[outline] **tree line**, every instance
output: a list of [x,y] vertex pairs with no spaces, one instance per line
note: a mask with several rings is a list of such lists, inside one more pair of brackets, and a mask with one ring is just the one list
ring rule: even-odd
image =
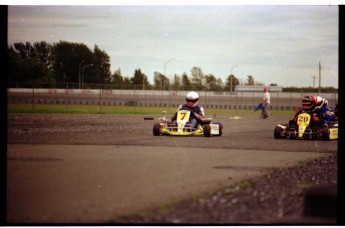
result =
[[61,83],[65,82],[80,83],[81,73],[89,83],[109,83],[111,79],[110,66],[110,56],[96,45],[92,51],[85,44],[79,43],[73,43],[62,41],[52,44],[43,41],[41,42],[37,42],[32,45],[28,42],[24,43],[15,43],[8,47],[8,82],[11,83],[15,82],[28,83],[40,83],[52,86],[57,82]]
[[[92,51],[85,44],[62,41],[57,43],[49,44],[44,41],[32,43],[28,42],[24,43],[19,42],[12,45],[8,45],[8,84],[17,87],[23,87],[31,84],[40,85],[44,87],[56,88],[66,84],[70,88],[89,88],[93,85],[104,85],[109,88],[120,89],[145,89],[150,90],[154,89],[159,90],[188,90],[229,91],[235,91],[235,87],[241,83],[233,74],[229,74],[224,83],[221,78],[211,74],[205,74],[200,67],[195,66],[191,69],[190,76],[186,73],[179,75],[175,74],[173,78],[169,78],[165,75],[158,71],[154,72],[152,85],[143,71],[139,68],[134,70],[133,76],[123,76],[120,68],[112,73],[110,69],[111,65],[109,56],[106,52],[95,45]],[[253,76],[248,75],[245,85],[264,85],[255,81]],[[296,90],[296,88],[290,88],[290,90]],[[276,86],[276,84],[271,84],[271,86]]]
[[[212,74],[205,74],[200,67],[192,67],[190,76],[186,73],[179,75],[175,74],[172,79],[158,71],[154,72],[153,84],[150,83],[147,76],[142,72],[140,68],[134,70],[133,76],[123,76],[120,68],[111,74],[110,68],[110,56],[96,45],[92,51],[85,44],[62,41],[53,44],[49,44],[44,41],[32,43],[28,42],[24,43],[16,43],[8,46],[8,83],[13,85],[15,83],[20,85],[36,83],[44,85],[48,87],[55,87],[60,84],[64,84],[69,83],[70,88],[78,88],[91,85],[89,84],[103,84],[115,87],[119,89],[124,89],[136,87],[138,89],[153,89],[166,90],[186,88],[198,90],[210,90],[215,91],[230,90],[234,91],[236,85],[239,85],[239,79],[232,74],[228,76],[225,83],[223,81]],[[248,76],[248,85],[254,83],[254,77]]]

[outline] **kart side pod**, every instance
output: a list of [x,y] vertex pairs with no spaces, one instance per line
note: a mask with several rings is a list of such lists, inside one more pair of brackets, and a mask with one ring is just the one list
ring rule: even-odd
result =
[[219,123],[213,123],[209,124],[210,126],[210,134],[214,136],[220,136],[222,133],[222,125]]
[[327,140],[333,140],[338,139],[338,127],[334,128],[323,128],[322,131],[322,136],[323,140],[329,141]]

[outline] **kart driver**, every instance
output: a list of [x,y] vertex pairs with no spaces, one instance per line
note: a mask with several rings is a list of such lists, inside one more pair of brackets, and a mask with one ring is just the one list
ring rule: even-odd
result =
[[310,95],[306,96],[302,99],[302,110],[298,111],[295,115],[293,119],[289,121],[289,125],[292,126],[296,126],[297,124],[297,119],[300,113],[303,112],[307,112],[311,114],[311,121],[310,125],[311,127],[317,125],[319,125],[320,121],[320,116],[316,113],[311,112],[314,110],[315,106],[315,97],[313,96],[308,96]]
[[187,110],[191,111],[189,122],[192,128],[196,128],[198,121],[198,119],[201,120],[203,119],[205,115],[204,108],[200,106],[198,106],[199,96],[197,92],[191,91],[192,92],[188,92],[186,96],[186,102],[185,104],[181,104],[177,109],[174,115],[171,119],[171,122],[174,122],[176,119],[177,115],[177,111],[182,110]]
[[335,121],[335,115],[334,111],[330,108],[328,106],[328,101],[325,99],[319,96],[316,96],[315,99],[315,104],[312,112],[315,113],[317,113],[317,115],[321,116],[322,122],[323,122],[323,126],[328,126],[328,121]]
[[295,116],[293,120],[294,123],[297,123],[297,119],[298,115],[302,112],[309,112],[311,115],[311,122],[318,125],[328,126],[328,121],[333,121],[335,120],[335,116],[333,110],[327,107],[328,103],[329,102],[325,99],[319,96],[313,97],[315,96],[308,96],[310,95],[306,96],[302,99],[302,110],[295,114]]

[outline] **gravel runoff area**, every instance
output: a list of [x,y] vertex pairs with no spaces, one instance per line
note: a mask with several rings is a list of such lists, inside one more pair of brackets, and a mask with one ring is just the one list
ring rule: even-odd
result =
[[[235,185],[229,186],[207,195],[198,195],[171,205],[166,205],[151,211],[140,214],[129,215],[117,219],[113,224],[202,224],[200,225],[220,224],[336,224],[336,213],[335,209],[337,190],[337,153],[331,153],[319,159],[305,162],[290,168],[273,169],[263,176],[239,182]],[[41,130],[46,129],[42,134],[48,135],[50,128],[43,124],[51,118],[46,116],[42,116],[46,121],[35,121],[34,119],[26,119],[24,114],[17,116],[12,116],[8,118],[8,137],[9,143],[27,143],[38,136],[38,131],[30,128],[34,126]],[[314,211],[307,208],[306,197],[309,191],[316,187],[321,187],[326,186],[327,190],[318,191],[319,198],[326,199],[322,204],[321,212],[317,212],[318,205],[314,207]],[[69,126],[77,126],[81,121],[69,122]],[[66,124],[65,120],[62,122],[54,123],[54,126],[62,125]],[[20,124],[17,123],[14,119],[20,119]],[[57,133],[63,136],[62,131],[61,129]],[[47,139],[43,139],[47,142],[52,143]],[[35,134],[29,134],[29,130]],[[98,123],[93,123],[95,127]],[[124,127],[122,131],[127,131]],[[85,132],[89,131],[86,127]],[[151,122],[147,125],[151,126]],[[75,130],[80,128],[76,127]]]
[[[190,199],[182,201],[174,205],[167,205],[145,214],[135,215],[131,215],[120,219],[115,223],[134,224],[206,224],[210,225],[241,224],[336,224],[337,180],[337,154],[331,154],[318,159],[306,162],[294,167],[288,168],[274,169],[264,176],[248,180],[242,181],[236,184],[219,190],[208,195],[200,195]],[[307,201],[309,196],[312,202]]]

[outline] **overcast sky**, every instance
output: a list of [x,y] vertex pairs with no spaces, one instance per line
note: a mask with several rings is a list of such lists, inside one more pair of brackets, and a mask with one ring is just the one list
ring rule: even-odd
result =
[[[45,41],[51,44],[61,41],[84,43],[92,50],[96,44],[110,56],[112,73],[120,68],[123,76],[133,76],[135,69],[140,68],[152,84],[155,70],[164,73],[170,78],[175,74],[180,75],[185,72],[190,76],[193,66],[200,67],[204,74],[212,74],[217,78],[224,80],[231,72],[244,82],[250,74],[255,80],[267,84],[275,83],[281,86],[313,86],[313,76],[319,77],[319,62],[321,62],[321,86],[338,87],[338,61],[339,9],[337,5],[255,5],[210,5],[130,5],[90,5],[78,6],[10,5],[8,9],[8,41],[10,45],[16,42],[36,42]],[[318,77],[314,85],[318,87]]]

